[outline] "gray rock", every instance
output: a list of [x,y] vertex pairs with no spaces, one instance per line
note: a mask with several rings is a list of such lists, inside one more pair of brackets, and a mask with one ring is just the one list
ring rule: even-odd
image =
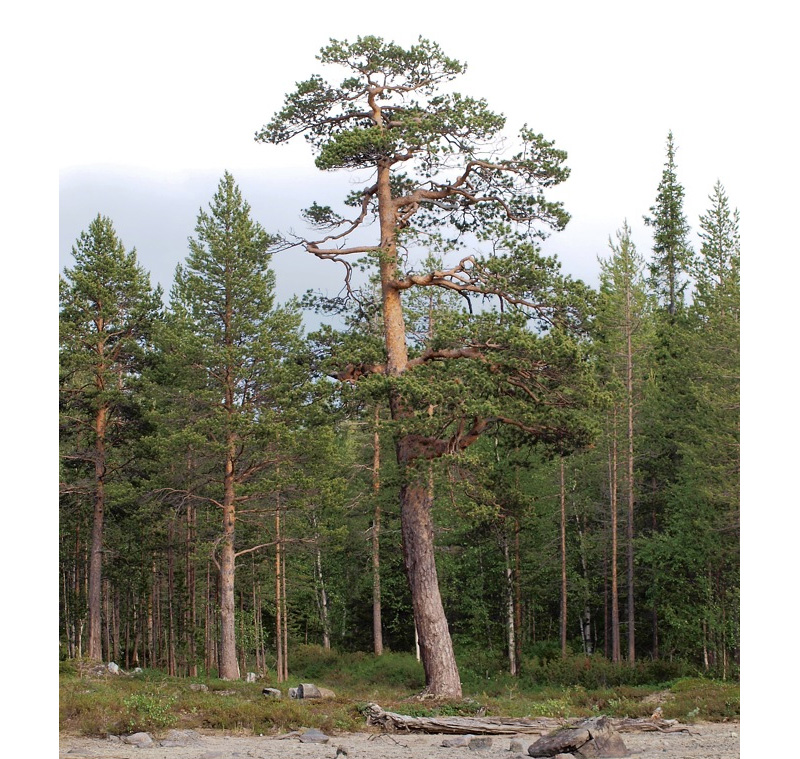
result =
[[109,662],[107,666],[108,671],[112,674],[117,675],[121,674],[121,669],[117,664],[113,662]]
[[470,750],[485,750],[491,748],[492,744],[492,738],[488,736],[478,736],[470,738],[468,745]]
[[605,717],[599,717],[581,721],[571,728],[559,730],[552,734],[541,738],[528,748],[528,754],[533,757],[554,757],[560,754],[571,754],[577,759],[625,757],[629,755],[621,737]]
[[214,691],[215,695],[224,696],[228,696],[235,695],[236,691],[232,689],[226,689],[224,690]]
[[196,732],[192,730],[183,730],[171,729],[164,739],[159,742],[160,747],[183,747],[197,743],[201,740],[201,736]]
[[524,743],[520,740],[512,740],[509,747],[509,751],[517,753],[523,753],[525,749],[524,748]]
[[282,693],[279,689],[267,687],[262,690],[263,695],[268,698],[274,698],[278,699],[282,698]]
[[316,728],[311,728],[311,729],[304,731],[299,737],[300,742],[305,743],[316,743],[325,744],[329,742],[331,738]]
[[143,672],[142,668],[140,667],[135,667],[132,671],[133,674],[142,674]]
[[139,732],[131,735],[122,737],[122,742],[131,745],[139,747],[146,747],[153,746],[154,742],[151,736],[145,732]]
[[190,690],[198,692],[207,692],[209,689],[207,685],[203,683],[191,683],[189,686]]
[[469,734],[465,735],[460,735],[444,739],[441,744],[442,747],[450,748],[457,747],[466,747],[470,745],[470,740],[476,737],[472,735]]
[[290,698],[295,699],[302,697],[298,695],[298,688],[289,688],[288,692]]
[[249,683],[255,683],[258,678],[257,674],[253,672],[247,672],[245,680]]

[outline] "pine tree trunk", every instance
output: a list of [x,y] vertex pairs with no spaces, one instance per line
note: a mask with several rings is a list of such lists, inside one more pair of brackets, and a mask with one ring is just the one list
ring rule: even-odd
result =
[[380,472],[381,458],[379,424],[380,420],[380,407],[376,405],[374,416],[373,453],[372,486],[374,501],[374,509],[372,533],[373,604],[373,651],[376,656],[380,656],[383,652],[380,554],[381,507],[380,500]]
[[567,654],[567,582],[566,559],[566,501],[564,460],[563,456],[559,459],[560,467],[560,543],[561,577],[560,616],[560,632],[561,654],[562,658],[566,658]]
[[609,471],[610,483],[611,519],[611,617],[612,641],[612,650],[611,654],[612,662],[618,663],[621,659],[621,647],[619,601],[618,580],[618,473],[616,405],[613,410],[612,429],[612,444],[610,454]]
[[283,611],[282,615],[283,625],[283,677],[284,681],[288,681],[288,610],[286,586],[287,581],[286,572],[286,552],[284,548],[282,552],[281,561],[282,564],[281,569],[282,597]]
[[431,504],[428,488],[420,484],[408,483],[401,488],[401,517],[404,561],[411,592],[421,658],[426,677],[426,691],[436,697],[461,699],[461,686],[448,627],[440,595],[434,553],[433,526],[431,516]]
[[[422,475],[412,471],[414,462],[420,458],[410,437],[401,435],[396,442],[397,459],[406,480],[401,487],[401,528],[404,544],[403,549],[415,618],[419,635],[421,657],[426,675],[426,692],[436,697],[461,698],[461,686],[448,627],[439,591],[433,546],[433,531],[430,511],[432,502],[420,479]],[[400,293],[395,284],[398,273],[396,211],[393,203],[389,164],[379,163],[377,170],[377,193],[382,251],[380,261],[381,292],[388,376],[395,377],[403,374],[408,365],[406,331]],[[410,414],[398,393],[392,392],[390,399],[391,416],[394,421],[400,421]]]
[[276,612],[275,617],[276,631],[276,676],[279,683],[284,681],[283,644],[282,602],[281,565],[281,553],[282,549],[281,534],[280,503],[276,507],[275,523],[276,543],[275,574],[275,606]]
[[187,649],[188,663],[188,673],[190,677],[198,677],[197,654],[195,648],[195,633],[197,626],[197,608],[196,583],[193,548],[196,525],[196,510],[190,503],[187,507],[186,550],[185,560],[186,564],[186,577],[188,600]]
[[102,661],[101,623],[102,589],[102,560],[105,499],[106,450],[105,444],[108,410],[106,406],[101,406],[98,410],[94,421],[95,437],[94,464],[94,503],[89,570],[88,609],[89,625],[88,656],[91,660]]
[[235,610],[234,580],[235,576],[235,549],[234,544],[235,532],[234,467],[234,439],[229,437],[225,468],[223,510],[223,533],[220,554],[219,585],[220,589],[220,651],[219,674],[220,679],[231,680],[239,679],[240,674],[236,651]]
[[174,549],[174,533],[175,529],[174,522],[170,521],[168,528],[167,566],[167,588],[168,630],[167,653],[168,674],[173,677],[177,676],[175,614],[174,608],[175,604]]
[[516,672],[520,672],[522,645],[522,600],[521,577],[520,533],[521,532],[519,519],[514,519],[515,533],[514,572],[515,604],[515,614],[514,623],[516,647]]
[[631,289],[629,280],[626,292],[626,366],[627,436],[628,440],[627,463],[627,484],[628,498],[627,533],[626,537],[627,547],[627,584],[628,660],[632,666],[635,661],[635,630],[634,583],[634,516],[635,494],[634,459],[634,404],[633,381],[633,346],[632,342],[633,328],[633,321],[631,301]]

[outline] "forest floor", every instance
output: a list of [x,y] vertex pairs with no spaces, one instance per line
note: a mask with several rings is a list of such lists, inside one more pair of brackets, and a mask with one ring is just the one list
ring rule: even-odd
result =
[[[429,734],[344,733],[333,736],[327,744],[300,743],[296,738],[283,739],[248,735],[198,731],[198,740],[187,746],[153,747],[145,750],[111,739],[89,738],[60,734],[58,755],[72,759],[139,759],[143,756],[152,759],[228,759],[232,757],[251,757],[255,759],[334,759],[340,746],[347,752],[343,759],[463,759],[481,757],[485,759],[505,759],[528,756],[509,752],[511,740],[520,740],[525,749],[536,740],[536,736],[493,736],[491,748],[477,751],[466,748],[446,748],[441,745],[446,736]],[[621,736],[633,759],[737,759],[740,755],[740,727],[738,722],[724,723],[696,723],[688,726],[688,732],[626,732]]]

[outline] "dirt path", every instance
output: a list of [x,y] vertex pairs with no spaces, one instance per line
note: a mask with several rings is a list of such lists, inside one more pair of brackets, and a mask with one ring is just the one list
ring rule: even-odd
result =
[[[493,737],[491,748],[476,751],[465,748],[447,748],[440,746],[444,736],[417,734],[383,734],[353,733],[333,736],[328,744],[303,744],[296,739],[250,736],[227,736],[216,734],[200,734],[196,743],[186,746],[139,748],[112,740],[60,736],[59,757],[71,759],[230,759],[236,757],[259,759],[334,759],[340,746],[347,751],[347,759],[509,759],[528,755],[508,752],[513,736]],[[714,724],[704,723],[691,726],[690,733],[625,733],[621,735],[633,759],[739,759],[739,723]],[[518,736],[526,750],[535,736]]]

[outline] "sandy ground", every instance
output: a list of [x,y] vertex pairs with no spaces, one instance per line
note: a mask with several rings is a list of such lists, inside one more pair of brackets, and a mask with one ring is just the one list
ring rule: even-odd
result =
[[[218,734],[199,734],[197,742],[187,746],[138,748],[109,739],[94,739],[60,736],[59,756],[74,759],[226,759],[234,757],[261,759],[335,759],[338,746],[346,750],[348,759],[515,759],[528,756],[508,751],[512,740],[521,740],[525,749],[536,740],[536,736],[493,736],[491,748],[477,751],[466,748],[446,748],[441,745],[446,736],[418,734],[384,734],[352,733],[333,736],[328,744],[304,744],[295,738],[281,739],[253,736],[227,736]],[[631,757],[638,759],[736,759],[740,756],[738,723],[713,724],[705,723],[690,726],[690,733],[623,733],[622,737]]]

